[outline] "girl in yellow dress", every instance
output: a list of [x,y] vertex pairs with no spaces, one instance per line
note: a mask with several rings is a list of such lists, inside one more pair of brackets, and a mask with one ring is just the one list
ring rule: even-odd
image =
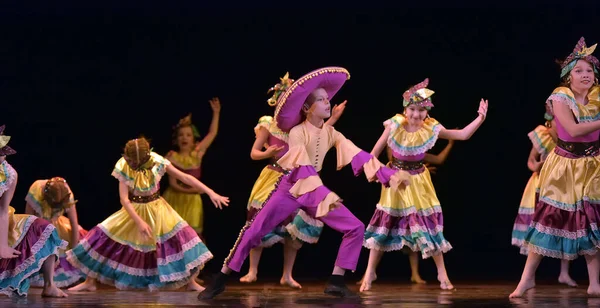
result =
[[[88,232],[79,226],[74,196],[66,180],[60,177],[55,177],[48,180],[37,180],[32,184],[26,197],[26,213],[40,217],[50,222],[56,227],[61,238],[69,243],[68,250],[75,246]],[[65,250],[60,250],[59,261],[54,274],[54,281],[59,288],[67,287],[85,278],[85,275],[78,269],[70,264],[66,259],[66,255]],[[31,286],[39,287],[43,286],[43,278],[40,274],[31,279]],[[65,213],[67,217],[63,216]]]
[[[199,142],[200,135],[198,131],[191,121],[191,114],[180,120],[177,126],[175,126],[174,143],[177,147],[179,151],[170,151],[166,156],[173,166],[179,170],[194,177],[199,180],[201,175],[201,165],[203,156],[214,140],[218,132],[220,109],[220,102],[218,98],[214,98],[209,101],[213,112],[212,120],[209,131],[203,139]],[[163,197],[173,208],[198,234],[202,239],[203,225],[203,207],[202,200],[200,195],[202,192],[178,180],[175,177],[169,176],[169,185],[163,195]]]
[[7,145],[11,137],[3,135],[4,125],[0,129],[0,294],[11,296],[26,296],[30,285],[29,281],[31,277],[41,271],[44,279],[43,297],[67,297],[67,295],[56,286],[53,279],[55,266],[59,250],[66,248],[67,242],[61,240],[55,227],[47,221],[32,215],[15,214],[15,209],[9,206],[15,191],[17,180],[17,172],[6,160],[6,156],[17,153]]
[[[258,267],[263,248],[267,248],[277,243],[284,242],[284,263],[282,276],[279,284],[295,288],[301,288],[300,284],[292,278],[292,272],[297,252],[304,243],[316,244],[323,229],[323,223],[319,220],[311,217],[301,209],[291,215],[273,230],[263,237],[259,246],[251,249],[249,257],[250,261],[249,272],[241,278],[239,282],[250,283],[257,280]],[[283,169],[275,162],[288,151],[288,134],[279,129],[272,116],[264,116],[259,119],[258,123],[254,129],[256,138],[251,151],[251,159],[256,160],[263,160],[267,159],[271,161],[261,172],[252,189],[247,208],[247,224],[257,214],[276,187],[276,184],[284,174]],[[274,92],[273,96],[267,101],[270,106],[275,106],[280,95],[295,81],[289,78],[288,72],[279,83],[269,90]],[[334,125],[345,109],[346,101],[333,107],[331,116],[325,124]]]
[[[425,168],[429,171],[430,174],[435,174],[437,169],[436,165],[442,165],[446,160],[454,144],[454,140],[448,140],[448,143],[444,149],[437,155],[426,153],[424,159],[423,158]],[[424,284],[427,282],[420,277],[419,269],[419,265],[418,252],[413,251],[409,249],[402,249],[403,252],[408,254],[409,258],[409,262],[411,270],[411,282],[418,284]],[[388,146],[386,148],[386,153],[389,161],[388,166],[393,162],[394,158],[392,149]],[[362,285],[364,277],[356,284]],[[371,281],[375,281],[378,276],[374,275]]]
[[[554,125],[552,125],[553,117],[548,109],[545,114],[546,124],[537,126],[534,130],[529,133],[528,136],[533,145],[529,155],[527,164],[529,169],[533,172],[524,190],[517,216],[513,226],[511,244],[520,248],[520,253],[524,255],[528,255],[528,247],[525,243],[525,236],[534,214],[535,206],[538,201],[537,194],[539,190],[539,173],[547,157],[554,149],[556,145],[557,133]],[[569,285],[576,288],[577,284],[569,274],[569,270],[570,260],[561,260],[561,267],[558,282]]]
[[600,136],[600,87],[598,83],[600,61],[593,55],[596,45],[587,47],[583,36],[576,45],[573,51],[561,64],[561,74],[562,84],[553,91],[545,102],[554,117],[554,125],[558,136],[556,146],[544,161],[539,177],[539,192],[532,219],[526,232],[523,245],[528,248],[528,255],[519,284],[509,297],[521,297],[529,289],[535,287],[535,273],[543,257],[551,257],[563,260],[573,260],[580,256],[585,256],[588,271],[589,283],[587,293],[592,296],[600,296],[600,261],[598,251],[600,244],[600,233],[597,228],[600,223],[600,152],[599,142]]
[[150,150],[150,144],[143,138],[131,140],[126,144],[123,157],[116,163],[112,175],[119,180],[119,196],[123,208],[89,231],[86,237],[75,247],[66,254],[70,262],[87,274],[86,282],[69,289],[73,291],[87,290],[92,291],[96,289],[96,280],[108,284],[114,285],[119,289],[145,289],[154,290],[165,287],[174,288],[187,285],[189,290],[200,291],[204,289],[193,280],[207,261],[211,259],[212,255],[195,232],[159,194],[159,181],[165,172],[197,190],[207,194],[216,207],[228,206],[229,199],[219,195],[192,176],[184,173],[173,167],[169,161]]
[[423,162],[426,152],[433,147],[438,137],[446,139],[461,140],[468,140],[484,121],[487,111],[488,101],[481,100],[477,118],[463,129],[446,129],[436,120],[429,117],[428,113],[433,105],[430,97],[434,92],[426,88],[428,84],[428,78],[403,93],[404,114],[399,114],[384,122],[385,130],[370,154],[377,158],[387,145],[392,149],[394,159],[390,164],[393,169],[409,171],[411,184],[404,190],[398,192],[382,186],[381,196],[374,214],[365,232],[364,246],[371,250],[367,269],[360,290],[365,291],[371,289],[371,283],[376,276],[375,271],[384,251],[402,250],[405,246],[415,252],[420,251],[423,258],[433,257],[437,270],[441,289],[454,289],[448,277],[444,263],[443,254],[453,248],[443,235],[443,217],[441,207],[436,195],[429,173]]

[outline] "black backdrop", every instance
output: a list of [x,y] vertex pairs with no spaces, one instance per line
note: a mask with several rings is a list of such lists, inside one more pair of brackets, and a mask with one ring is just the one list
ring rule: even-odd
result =
[[[253,184],[265,162],[254,162],[248,157],[254,136],[252,129],[260,116],[274,112],[267,104],[267,89],[289,70],[292,79],[321,66],[345,66],[353,76],[332,103],[349,100],[347,110],[335,127],[368,152],[382,133],[382,122],[402,110],[401,93],[409,86],[429,76],[435,107],[430,114],[449,128],[466,125],[476,117],[479,98],[490,99],[488,119],[470,141],[457,142],[448,159],[433,178],[445,215],[445,235],[455,248],[445,256],[451,279],[509,279],[517,282],[525,259],[510,245],[511,229],[524,187],[530,175],[525,163],[531,146],[526,134],[543,121],[544,101],[559,81],[559,69],[554,60],[568,55],[582,34],[590,44],[599,41],[592,9],[584,16],[577,12],[526,10],[300,10],[158,10],[56,10],[49,13],[38,11],[2,14],[2,70],[0,123],[6,123],[11,146],[19,152],[8,160],[19,172],[19,184],[12,204],[21,212],[28,187],[35,179],[64,176],[78,198],[79,223],[88,230],[119,208],[117,181],[109,175],[126,141],[141,134],[151,138],[156,152],[164,154],[170,149],[171,127],[189,111],[202,134],[206,133],[211,117],[208,98],[219,95],[222,105],[220,132],[204,159],[202,180],[218,192],[231,197],[231,207],[219,212],[205,197],[205,238],[216,259],[207,264],[208,271],[217,271],[244,223],[247,198]],[[367,183],[362,175],[355,179],[348,168],[335,172],[335,153],[330,151],[322,173],[325,183],[342,197],[347,205],[363,222],[368,223],[379,197],[380,185]],[[307,245],[300,251],[295,271],[297,278],[317,278],[329,275],[342,236],[326,228],[318,245]],[[379,269],[380,278],[409,279],[408,259],[399,252],[386,254]],[[259,272],[261,277],[277,277],[281,274],[282,250],[280,245],[264,252]],[[558,260],[546,260],[539,272],[541,277],[554,279],[558,274]],[[435,267],[431,259],[421,262],[424,279],[435,280]],[[585,263],[577,259],[573,270],[575,278],[586,279]],[[369,251],[363,249],[356,278],[365,271]],[[441,140],[434,150],[438,151],[447,143]]]

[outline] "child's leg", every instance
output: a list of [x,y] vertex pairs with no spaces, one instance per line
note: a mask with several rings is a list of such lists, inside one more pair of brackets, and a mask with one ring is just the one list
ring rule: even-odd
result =
[[249,271],[246,275],[241,278],[240,277],[240,282],[247,283],[251,283],[256,281],[257,277],[258,267],[261,256],[263,249],[262,247],[256,247],[252,249],[251,250],[249,256],[250,261],[248,262],[250,263],[249,267]]
[[292,274],[293,268],[297,254],[298,250],[301,248],[302,244],[299,240],[295,240],[287,237],[284,240],[284,259],[283,274],[280,280],[280,284],[289,286],[295,288],[302,289],[301,285],[293,279]]
[[42,293],[42,297],[67,297],[68,295],[57,287],[56,286],[53,279],[54,273],[55,263],[57,258],[52,255],[47,258],[44,262],[42,266],[42,270],[44,281],[44,285]]
[[534,252],[529,252],[525,266],[522,274],[521,279],[517,287],[509,296],[511,298],[516,297],[520,297],[529,289],[535,287],[535,273],[543,257],[543,256],[533,253]]

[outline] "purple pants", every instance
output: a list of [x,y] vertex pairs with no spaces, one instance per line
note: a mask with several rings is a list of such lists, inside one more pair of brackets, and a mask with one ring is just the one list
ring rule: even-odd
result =
[[[298,209],[302,208],[310,216],[315,217],[318,204],[309,207],[299,203],[288,191],[293,186],[289,179],[289,175],[284,175],[276,189],[251,223],[247,224],[242,230],[240,236],[225,263],[231,270],[239,272],[251,249],[258,246],[262,238]],[[344,205],[329,212],[326,216],[319,218],[322,222],[337,231],[343,233],[343,239],[339,249],[335,265],[347,270],[355,271],[363,241],[365,228],[364,224],[351,213]]]

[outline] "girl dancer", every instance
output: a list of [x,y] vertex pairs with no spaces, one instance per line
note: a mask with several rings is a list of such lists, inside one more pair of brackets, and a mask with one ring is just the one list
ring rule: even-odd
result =
[[[67,250],[75,246],[88,232],[79,226],[74,196],[70,188],[65,179],[57,177],[47,180],[37,180],[31,186],[25,200],[27,201],[26,213],[40,217],[50,222],[56,227],[61,238],[69,243]],[[66,259],[66,254],[64,250],[60,250],[59,261],[54,274],[54,281],[59,288],[67,287],[85,278],[85,275],[78,269],[72,266]],[[43,279],[41,275],[37,275],[31,279],[31,284],[38,287],[43,285]],[[66,213],[68,218],[62,215]]]
[[54,226],[48,222],[35,216],[14,214],[14,209],[9,204],[14,194],[17,182],[17,173],[6,160],[6,156],[17,153],[7,145],[11,136],[2,135],[5,127],[3,124],[0,128],[0,294],[26,296],[30,285],[29,278],[42,270],[44,280],[43,297],[67,297],[67,295],[57,287],[53,280],[55,264],[59,249],[65,249],[68,243],[61,240]]
[[408,174],[403,171],[394,171],[382,165],[376,158],[361,150],[332,127],[324,124],[324,119],[329,118],[331,109],[329,101],[339,90],[349,77],[348,71],[340,67],[326,67],[309,73],[294,82],[278,99],[275,116],[279,128],[283,131],[289,131],[288,141],[289,151],[277,161],[284,171],[285,175],[279,179],[277,186],[252,221],[243,228],[220,273],[206,289],[199,294],[199,299],[210,299],[224,291],[227,278],[232,271],[239,271],[250,250],[259,245],[262,238],[298,209],[301,208],[312,217],[318,218],[327,225],[344,234],[335,267],[325,291],[326,294],[343,297],[354,297],[357,295],[348,289],[343,278],[346,270],[355,270],[360,251],[364,226],[341,202],[340,198],[323,185],[318,173],[321,169],[324,157],[328,150],[335,146],[337,150],[338,170],[350,163],[356,176],[363,170],[369,181],[377,180],[386,185],[397,187],[407,185]]
[[586,47],[585,40],[581,38],[573,51],[561,64],[561,77],[564,83],[553,91],[546,103],[554,117],[554,123],[557,133],[557,145],[544,161],[539,177],[539,200],[535,207],[534,213],[523,242],[528,247],[528,257],[518,286],[508,297],[521,297],[527,289],[535,287],[535,273],[539,264],[544,256],[558,258],[562,260],[572,260],[581,255],[585,255],[588,271],[589,281],[588,294],[596,296],[600,295],[600,263],[598,258],[600,207],[598,203],[600,196],[599,140],[600,132],[600,87],[598,87],[598,70],[600,63],[592,54],[596,46]]
[[[539,184],[539,173],[547,156],[551,153],[556,145],[557,134],[555,128],[552,124],[553,118],[548,109],[545,114],[546,124],[538,126],[528,134],[533,146],[530,152],[527,164],[529,168],[533,173],[527,184],[523,194],[517,216],[514,223],[512,234],[512,245],[519,247],[521,254],[528,255],[528,246],[524,244],[524,239],[531,221],[538,198],[536,196]],[[578,284],[569,276],[569,260],[563,259],[561,262],[560,274],[558,280],[559,282],[574,287]]]
[[[447,144],[445,148],[437,155],[426,153],[424,159],[423,158],[425,168],[429,171],[430,174],[436,174],[437,169],[436,165],[442,165],[446,161],[447,157],[453,146],[455,141],[450,139]],[[419,271],[419,265],[418,252],[413,251],[406,247],[402,249],[403,252],[408,254],[411,271],[411,282],[418,284],[424,284],[427,282],[421,278]],[[394,161],[393,152],[391,148],[387,145],[386,150],[389,163],[387,164],[389,165]],[[358,283],[360,286],[365,278],[364,277]],[[377,277],[375,274],[372,281],[375,281]]]
[[123,156],[116,164],[112,175],[119,180],[119,192],[121,204],[123,208],[89,231],[86,237],[75,247],[66,253],[68,260],[87,274],[86,282],[69,289],[75,291],[92,291],[96,289],[96,280],[108,284],[114,285],[119,289],[144,289],[155,290],[163,287],[176,288],[187,284],[189,290],[203,290],[194,280],[201,268],[212,256],[193,229],[183,220],[159,194],[159,181],[165,172],[197,190],[207,194],[216,207],[221,209],[222,205],[228,206],[229,199],[219,195],[192,176],[184,173],[173,167],[168,160],[151,151],[150,145],[145,138],[127,141]]
[[[201,175],[201,165],[203,156],[214,140],[218,132],[220,109],[221,108],[219,98],[214,98],[208,101],[213,111],[213,115],[209,131],[203,139],[199,142],[200,135],[197,129],[193,124],[191,118],[191,114],[181,119],[174,129],[174,143],[177,147],[177,151],[170,151],[166,157],[172,164],[175,167],[184,173],[189,174],[199,180]],[[164,193],[163,197],[173,208],[199,235],[202,239],[203,223],[203,206],[201,196],[201,192],[178,180],[175,177],[169,176],[169,186]]]
[[444,265],[443,254],[453,248],[443,235],[443,219],[441,207],[432,184],[429,172],[423,165],[424,153],[433,147],[438,137],[446,139],[468,140],[484,121],[487,112],[488,102],[482,99],[479,106],[478,117],[463,129],[459,130],[445,128],[436,120],[429,117],[428,113],[432,106],[431,97],[434,92],[426,88],[429,80],[425,80],[406,91],[403,95],[404,114],[399,114],[384,122],[385,129],[371,153],[374,157],[378,157],[387,144],[393,151],[392,168],[399,170],[407,170],[411,175],[411,185],[405,190],[397,192],[383,186],[377,207],[365,233],[364,246],[371,250],[367,269],[360,290],[365,291],[371,289],[371,283],[376,277],[376,268],[384,252],[398,250],[407,247],[415,252],[420,251],[423,258],[433,257],[437,267],[441,289],[454,289],[449,279]]
[[[299,210],[262,238],[260,245],[250,250],[250,265],[248,274],[240,278],[241,282],[249,283],[257,280],[258,265],[263,248],[269,247],[278,242],[284,242],[284,260],[283,273],[279,283],[294,288],[301,288],[300,284],[293,279],[292,274],[293,267],[297,253],[303,242],[315,244],[318,240],[323,226],[322,222],[310,217],[303,210]],[[256,136],[251,152],[251,158],[255,160],[270,159],[271,163],[264,168],[255,183],[249,199],[248,206],[247,223],[251,220],[262,207],[267,198],[274,189],[280,177],[284,175],[283,171],[277,163],[277,159],[281,158],[287,151],[288,134],[280,130],[271,116],[262,116],[254,129]],[[280,95],[287,90],[294,80],[289,78],[289,72],[278,83],[268,91],[275,94],[267,101],[270,106],[275,106]],[[331,118],[325,124],[332,125],[339,119],[345,107],[346,101],[333,107]]]

